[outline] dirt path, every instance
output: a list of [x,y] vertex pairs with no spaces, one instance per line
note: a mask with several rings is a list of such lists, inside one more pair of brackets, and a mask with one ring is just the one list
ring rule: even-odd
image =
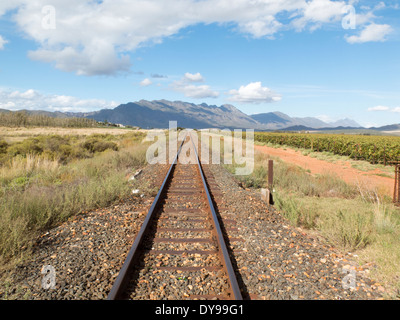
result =
[[281,158],[285,162],[295,164],[311,172],[313,174],[334,174],[348,183],[359,184],[370,189],[375,189],[382,193],[386,194],[391,197],[393,197],[394,185],[394,179],[388,177],[378,176],[375,174],[384,173],[378,169],[370,171],[363,171],[353,168],[349,162],[333,163],[303,155],[300,153],[292,149],[283,150],[283,149],[255,145],[255,150],[274,156]]

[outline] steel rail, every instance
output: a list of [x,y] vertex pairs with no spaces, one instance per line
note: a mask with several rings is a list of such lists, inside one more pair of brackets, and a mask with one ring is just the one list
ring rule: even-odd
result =
[[166,185],[169,180],[173,168],[177,162],[177,160],[183,145],[186,139],[187,134],[182,141],[178,151],[172,164],[171,165],[159,191],[156,196],[139,232],[135,239],[135,240],[120,271],[108,295],[107,300],[117,300],[121,298],[126,287],[128,280],[128,275],[131,270],[134,263],[139,257],[140,254],[138,249],[143,240],[149,226],[150,222],[153,218],[155,212],[159,204],[159,200],[161,196],[165,189]]
[[134,264],[140,256],[140,247],[152,221],[156,211],[158,208],[160,199],[165,190],[166,186],[170,179],[174,166],[176,165],[184,143],[187,137],[189,136],[194,148],[196,160],[201,178],[212,220],[214,227],[214,232],[218,245],[218,250],[224,270],[228,278],[231,294],[235,300],[243,300],[241,292],[235,275],[221,228],[206,181],[204,173],[202,169],[200,160],[194,143],[190,134],[190,133],[184,137],[173,162],[171,165],[158,193],[157,194],[138,234],[113,285],[108,295],[107,300],[116,300],[121,299],[129,281],[129,274],[132,270]]
[[201,165],[199,158],[194,142],[189,132],[190,139],[192,142],[196,157],[196,159],[208,202],[209,209],[210,209],[216,235],[218,243],[218,250],[219,250],[224,262],[223,266],[228,277],[231,290],[233,294],[235,300],[243,300],[239,285],[233,268],[229,254],[218,218],[216,212],[206,181]]

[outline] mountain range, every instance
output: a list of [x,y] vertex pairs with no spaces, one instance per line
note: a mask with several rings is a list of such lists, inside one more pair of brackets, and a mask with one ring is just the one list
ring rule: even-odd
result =
[[221,106],[203,104],[196,104],[179,101],[157,100],[153,101],[141,100],[139,101],[122,104],[113,109],[104,109],[88,113],[65,113],[69,116],[84,117],[100,121],[105,121],[125,125],[137,126],[143,128],[169,128],[169,120],[175,120],[180,127],[197,129],[204,128],[242,128],[262,130],[276,130],[299,126],[316,129],[323,128],[333,128],[339,126],[357,128],[361,127],[358,123],[349,119],[340,120],[334,123],[327,123],[312,117],[300,118],[296,117],[292,117],[280,112],[271,112],[252,115],[245,114],[234,106],[229,104],[225,104]]
[[[151,101],[141,100],[139,101],[122,104],[113,109],[106,109],[90,112],[66,112],[30,111],[26,110],[27,113],[34,114],[41,114],[56,117],[83,117],[117,124],[135,126],[147,129],[152,128],[169,128],[169,121],[176,121],[179,127],[198,129],[205,128],[218,128],[222,129],[227,128],[232,129],[237,128],[244,129],[267,130],[331,130],[336,128],[345,129],[364,129],[355,121],[347,118],[332,123],[328,123],[314,117],[291,117],[281,112],[272,112],[249,115],[245,114],[234,106],[229,104],[225,104],[221,106],[203,104],[196,104],[179,101],[157,100]],[[396,125],[387,126],[380,128],[370,128],[378,131],[391,130],[400,130],[400,124]],[[9,110],[0,110],[0,112],[5,112]]]

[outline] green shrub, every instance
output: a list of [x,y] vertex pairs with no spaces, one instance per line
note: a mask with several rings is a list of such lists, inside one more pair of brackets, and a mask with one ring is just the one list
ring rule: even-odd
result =
[[[108,147],[105,152],[95,151],[104,149],[94,145],[93,153],[79,145],[83,138],[74,140],[70,138],[58,141],[71,144],[61,144],[57,149],[54,144],[57,139],[51,138],[49,143],[39,138],[36,142],[44,142],[43,145],[48,145],[46,151],[50,153],[52,148],[56,155],[62,154],[70,158],[79,156],[92,158],[73,161],[62,165],[43,156],[26,155],[28,157],[18,156],[15,161],[11,172],[3,167],[0,189],[0,256],[6,259],[17,256],[23,253],[23,248],[29,247],[36,236],[46,230],[64,221],[71,216],[83,211],[106,206],[121,198],[129,195],[131,187],[125,178],[128,172],[134,171],[146,163],[146,155],[147,145],[137,143],[118,151],[113,150],[117,144],[111,141],[96,141],[104,144]],[[31,168],[27,175],[23,176],[28,163]],[[7,175],[3,173],[7,170]]]
[[41,147],[39,139],[35,138],[29,138],[19,142],[15,143],[8,147],[7,152],[8,153],[10,157],[14,157],[18,155],[36,154],[40,154],[43,152],[43,148]]
[[24,177],[18,177],[16,178],[11,181],[11,185],[17,187],[24,187],[29,183],[29,179],[27,177],[23,176]]
[[8,144],[5,140],[0,140],[0,154],[3,154],[7,152],[7,149],[9,145]]
[[108,149],[109,149],[117,151],[118,150],[118,146],[115,142],[98,140],[97,138],[93,137],[86,140],[86,141],[82,143],[82,147],[88,151],[92,153],[98,152],[102,152]]
[[363,212],[350,212],[342,210],[338,210],[337,214],[335,215],[326,216],[323,222],[320,223],[319,227],[325,236],[334,243],[351,250],[362,248],[371,242],[371,238],[373,222],[371,216]]

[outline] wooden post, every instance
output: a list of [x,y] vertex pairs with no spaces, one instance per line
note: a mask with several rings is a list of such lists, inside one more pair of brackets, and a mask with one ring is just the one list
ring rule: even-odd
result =
[[272,189],[273,183],[273,160],[269,160],[268,163],[268,188],[271,189]]
[[272,194],[273,190],[273,160],[268,160],[268,184],[267,188],[262,188],[261,191],[261,199],[266,202],[268,203],[266,204],[273,205],[274,203]]
[[269,191],[268,204],[274,204],[273,197],[272,192],[273,194],[273,160],[269,160],[268,163],[268,189]]
[[400,205],[400,164],[397,164],[395,167],[395,183],[394,190],[393,201],[396,205]]

